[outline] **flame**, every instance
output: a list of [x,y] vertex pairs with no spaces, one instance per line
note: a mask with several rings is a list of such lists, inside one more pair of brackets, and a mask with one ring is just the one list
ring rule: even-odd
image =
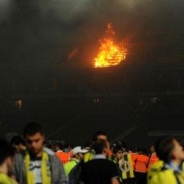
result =
[[120,46],[113,41],[113,37],[115,34],[114,30],[112,28],[112,24],[110,23],[107,25],[106,36],[103,40],[100,40],[100,43],[101,45],[99,49],[99,52],[96,58],[94,59],[95,65],[96,68],[101,67],[108,67],[118,65],[122,60],[126,59],[126,49],[120,48]]

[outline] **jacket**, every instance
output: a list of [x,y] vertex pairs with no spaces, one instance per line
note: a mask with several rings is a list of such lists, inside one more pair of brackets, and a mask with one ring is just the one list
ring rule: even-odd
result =
[[158,161],[158,162],[152,165],[148,172],[147,179],[147,183],[150,184],[184,184],[184,176],[183,171],[179,172],[177,172],[171,169],[165,167],[165,165],[163,161]]
[[[45,150],[47,154],[48,154],[51,167],[51,176],[52,184],[67,184],[67,178],[65,174],[64,169],[59,159],[54,153],[53,151],[47,148],[44,148],[44,152]],[[19,184],[25,184],[26,182],[25,169],[24,158],[25,152],[21,152],[23,153],[16,153],[15,157],[14,166],[14,172],[16,179],[17,180]]]

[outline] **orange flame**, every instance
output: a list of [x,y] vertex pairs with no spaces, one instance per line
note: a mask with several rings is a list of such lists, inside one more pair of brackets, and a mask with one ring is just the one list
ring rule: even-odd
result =
[[126,59],[126,50],[121,48],[120,47],[119,45],[114,43],[113,38],[113,37],[115,34],[114,30],[112,29],[112,25],[110,22],[107,27],[106,34],[108,35],[102,40],[100,40],[100,42],[101,46],[100,46],[98,55],[97,56],[94,60],[95,62],[95,66],[96,68],[101,67],[108,67],[118,65],[122,60]]

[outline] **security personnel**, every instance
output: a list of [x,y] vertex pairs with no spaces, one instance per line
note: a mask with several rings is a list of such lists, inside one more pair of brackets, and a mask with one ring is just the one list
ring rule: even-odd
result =
[[55,155],[59,158],[63,165],[67,163],[70,159],[70,155],[62,150],[64,150],[63,144],[62,146],[62,143],[56,143],[55,148],[56,150]]
[[168,136],[164,136],[159,139],[155,145],[155,149],[158,157],[159,157],[160,161],[152,165],[148,172],[147,183],[150,184],[184,184],[184,174],[181,166],[182,162],[184,159],[184,153],[183,148],[177,140],[173,137]]
[[65,174],[68,176],[73,168],[82,160],[83,160],[84,156],[84,154],[88,152],[88,150],[83,149],[79,146],[78,146],[74,148],[73,148],[72,152],[73,154],[72,159],[64,165]]
[[144,149],[139,148],[138,151],[138,153],[134,162],[134,169],[136,184],[146,184],[146,180],[147,166],[149,158],[146,154],[144,150]]
[[163,161],[160,160],[151,165],[149,169],[148,168],[147,177],[147,181],[155,175],[159,173],[162,169],[164,166],[165,165]]
[[147,165],[147,169],[148,171],[151,166],[152,165],[159,160],[155,151],[154,145],[153,144],[150,148],[151,154],[150,152],[149,159]]

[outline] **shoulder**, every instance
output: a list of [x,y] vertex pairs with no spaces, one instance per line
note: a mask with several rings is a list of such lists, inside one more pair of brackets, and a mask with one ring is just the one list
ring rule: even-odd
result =
[[151,164],[151,167],[149,169],[147,174],[148,178],[151,178],[159,172],[161,171],[164,166],[164,162],[160,160],[160,161],[155,162],[152,166]]
[[86,152],[84,156],[94,155],[95,154],[93,150],[89,150],[87,153]]
[[115,165],[114,162],[110,161],[112,160],[106,159],[94,159],[84,164],[89,165],[97,165],[105,167],[109,167],[112,166],[113,167]]
[[164,164],[164,162],[160,160],[156,162],[150,167],[150,168],[148,172],[154,172],[155,170],[155,172],[159,171],[163,168]]
[[76,162],[75,160],[70,160],[70,161],[65,164],[64,163],[64,168],[71,167],[76,165],[80,162]]
[[54,152],[50,149],[46,147],[44,147],[43,150],[50,156],[55,156],[55,152]]
[[58,161],[60,159],[55,155],[55,151],[54,153],[51,149],[45,147],[44,146],[43,151],[47,153],[51,161],[54,160],[54,161]]
[[15,153],[14,160],[15,163],[20,162],[24,160],[25,152],[24,150],[23,152],[17,153]]
[[94,155],[94,154],[93,150],[88,151],[87,153],[85,153],[84,157],[84,161],[85,163],[93,159]]
[[166,170],[161,170],[153,175],[149,175],[148,180],[148,184],[155,184],[160,183],[165,184],[172,183],[176,183],[176,178],[173,171],[169,169],[164,169]]
[[10,184],[15,183],[13,179],[12,179],[6,175],[1,173],[0,176],[0,183],[3,184]]

